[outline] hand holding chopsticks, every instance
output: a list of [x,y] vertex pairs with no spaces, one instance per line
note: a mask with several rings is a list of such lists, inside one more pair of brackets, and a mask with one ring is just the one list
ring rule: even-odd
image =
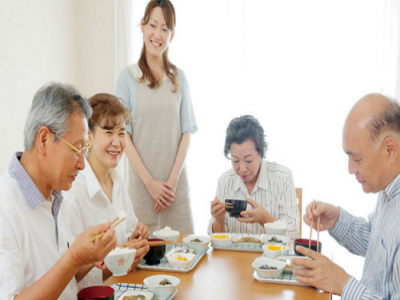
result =
[[[120,221],[118,216],[117,218],[115,218],[111,224],[112,224],[112,228],[115,228],[117,226],[127,218],[122,218]],[[99,239],[101,239],[105,233],[103,232],[101,233],[100,233],[91,238],[90,242],[92,243]]]

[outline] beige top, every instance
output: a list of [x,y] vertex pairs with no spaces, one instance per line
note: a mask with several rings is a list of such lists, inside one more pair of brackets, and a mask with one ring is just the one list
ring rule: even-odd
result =
[[[123,96],[116,94],[130,105],[133,118],[132,135],[133,142],[146,168],[155,180],[167,181],[174,164],[182,134],[181,118],[182,102],[182,89],[178,88],[176,92],[172,92],[175,87],[166,75],[159,87],[155,89],[149,88],[147,84],[139,83],[137,79],[142,75],[141,71],[137,64],[127,67],[136,88],[135,93],[129,92],[131,97],[135,97],[133,106],[132,101]],[[132,200],[135,213],[139,219],[147,225],[150,233],[163,227],[168,226],[183,233],[194,233],[193,221],[190,204],[186,166],[184,166],[175,192],[176,196],[174,203],[160,214],[154,212],[155,201],[151,196],[140,178],[130,165],[129,178],[129,193]]]

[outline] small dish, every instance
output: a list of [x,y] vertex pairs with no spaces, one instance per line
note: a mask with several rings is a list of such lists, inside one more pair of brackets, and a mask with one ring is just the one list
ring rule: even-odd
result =
[[[296,246],[301,246],[307,248],[309,247],[309,239],[295,239],[294,242],[294,247],[295,255],[298,256],[302,256],[304,255],[300,253],[296,250]],[[311,240],[311,250],[316,251],[317,251],[317,241],[315,240]],[[323,243],[319,242],[318,252],[321,253],[322,245],[322,244]]]
[[186,247],[184,248],[173,248],[169,250],[169,251],[165,253],[165,256],[166,258],[170,255],[174,253],[189,254],[189,253],[192,254],[194,253],[194,250],[192,249],[190,249]]
[[[260,277],[271,278],[275,278],[280,276],[286,264],[286,263],[281,261],[275,260],[265,257],[258,257],[253,263],[252,265],[255,270]],[[262,269],[263,266],[275,267],[277,269],[273,270],[270,270]]]
[[282,245],[275,245],[267,244],[262,246],[263,252],[266,257],[273,259],[278,257],[279,256],[287,256],[289,252],[289,248]]
[[145,297],[144,299],[142,298],[136,298],[139,300],[149,300],[153,299],[154,295],[152,292],[140,291],[127,291],[118,298],[118,300],[128,300],[133,299],[134,296],[139,296],[141,295]]
[[[151,276],[144,279],[144,284],[150,292],[154,293],[155,296],[159,298],[164,297],[162,298],[167,298],[171,296],[176,290],[180,282],[180,279],[176,277],[168,275],[154,275],[156,276]],[[164,285],[160,284],[164,281],[168,281],[172,284]]]
[[123,248],[119,248],[117,247],[112,251],[104,258],[104,262],[109,270],[113,273],[113,276],[122,276],[126,275],[133,262],[136,255],[137,250],[135,249]]
[[183,240],[184,244],[185,243],[188,248],[193,249],[195,254],[199,254],[200,253],[205,252],[208,250],[208,246],[211,240],[212,239],[208,236],[190,235],[192,236],[185,237]]
[[242,216],[239,214],[243,211],[245,211],[247,207],[247,201],[245,200],[229,199],[225,199],[225,203],[230,203],[232,204],[232,208],[226,207],[226,212],[230,214],[228,215],[231,217],[237,218]]
[[280,235],[268,235],[264,234],[260,236],[264,244],[279,245],[283,245],[287,247],[290,241],[290,238],[286,236]]
[[196,256],[195,254],[188,254],[178,253],[174,253],[168,256],[167,257],[168,261],[172,268],[180,268],[184,269],[189,268],[193,261]]
[[265,223],[264,226],[265,230],[267,235],[279,235],[286,236],[288,231],[288,230],[287,226],[281,221],[280,220],[273,222],[269,223]]
[[231,237],[229,233],[216,233],[211,235],[211,241],[212,245],[225,247],[229,245],[231,241]]

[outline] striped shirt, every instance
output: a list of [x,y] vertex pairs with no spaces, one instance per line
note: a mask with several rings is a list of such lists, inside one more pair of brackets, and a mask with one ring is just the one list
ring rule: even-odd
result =
[[[257,181],[250,196],[246,186],[242,179],[235,172],[233,168],[224,173],[219,179],[217,191],[216,195],[220,201],[225,201],[225,199],[243,199],[250,198],[261,205],[270,213],[275,217],[285,223],[289,229],[288,236],[293,237],[298,236],[299,218],[299,213],[297,204],[293,177],[291,171],[287,168],[276,163],[270,163],[263,159]],[[225,225],[225,231],[235,233],[264,234],[265,230],[259,223],[244,223],[240,222],[226,214]],[[208,234],[212,234],[212,226],[215,220],[212,216],[208,228]],[[247,210],[251,210],[252,206],[247,203]]]
[[336,224],[329,232],[334,239],[351,252],[361,256],[365,256],[365,262],[363,271],[363,275],[360,281],[351,276],[347,282],[342,293],[342,299],[400,299],[400,254],[398,250],[400,243],[400,175],[398,175],[386,188],[379,193],[376,208],[374,212],[368,216],[368,221],[362,218],[353,216],[341,208],[339,218]]

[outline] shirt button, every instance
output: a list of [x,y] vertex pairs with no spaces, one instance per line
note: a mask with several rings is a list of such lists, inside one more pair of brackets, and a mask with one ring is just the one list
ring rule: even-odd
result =
[[51,202],[50,201],[46,201],[45,205],[46,207],[50,207],[51,206]]

